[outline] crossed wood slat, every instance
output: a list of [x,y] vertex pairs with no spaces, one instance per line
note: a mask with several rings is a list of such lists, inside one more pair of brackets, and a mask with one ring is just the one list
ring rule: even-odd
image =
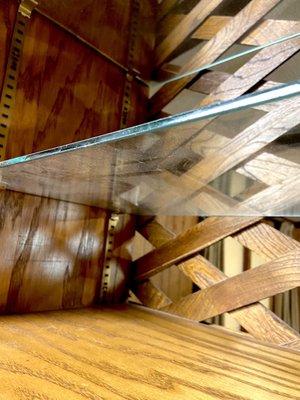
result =
[[[253,157],[255,152],[260,152],[262,148],[287,132],[299,123],[298,100],[284,101],[273,104],[263,105],[257,108],[269,113],[247,128],[231,140],[224,138],[223,145],[217,148],[201,161],[179,177],[174,175],[162,166],[162,171],[155,179],[165,185],[164,198],[169,209],[175,209],[180,201],[186,201],[187,196],[196,196],[194,202],[196,207],[205,200],[207,204],[210,201],[218,202],[220,207],[233,208],[234,202],[226,200],[222,194],[213,193],[206,185],[217,177],[235,167],[251,155],[252,159],[238,169],[238,173],[253,178],[252,174],[260,175],[259,182],[264,182],[258,169],[264,164],[270,166],[275,159],[271,160],[272,154],[268,155],[269,159],[261,160],[260,155]],[[223,100],[239,96],[260,82],[270,73],[298,51],[300,47],[300,40],[296,39],[260,51],[233,74],[212,72],[208,74],[217,77],[217,85],[214,79],[212,85],[205,85],[208,95],[198,106],[209,104],[217,100]],[[164,135],[160,143],[155,143],[149,154],[157,155],[157,147],[160,147],[160,154],[165,155],[165,159],[172,157],[172,153],[179,149],[183,143],[190,139],[198,144],[195,138],[205,138],[204,128],[208,128],[212,120],[200,122],[191,126],[179,128],[168,135]],[[267,38],[272,21],[267,23],[263,21],[246,36],[248,43],[262,42],[263,38]],[[157,185],[150,176],[146,176],[152,192],[147,198],[147,202],[153,208],[158,207],[156,212],[164,214],[166,210],[161,208],[161,200],[157,195]],[[297,32],[299,28],[299,23],[295,21],[277,21],[276,25],[279,30],[275,35],[276,37]],[[250,12],[247,8],[251,4],[258,13],[262,11],[260,2],[250,2],[237,16],[225,18],[228,23],[232,23],[240,14]],[[204,80],[202,76],[190,89],[198,90]],[[271,87],[277,83],[265,81],[261,87]],[[289,161],[282,159],[280,163],[281,169]],[[134,177],[130,177],[131,184],[135,186],[136,182]],[[265,2],[262,7],[271,7],[270,3]],[[254,192],[260,187],[256,185],[251,188]],[[184,187],[183,193],[177,190]],[[196,194],[201,188],[201,195]],[[274,173],[270,168],[269,175]],[[297,171],[295,166],[292,172]],[[259,197],[255,197],[257,202]],[[209,17],[204,24],[210,19]]]
[[[267,145],[299,125],[299,98],[260,106],[256,108],[266,113],[232,139],[210,129],[211,121],[203,121],[164,137],[160,147],[164,146],[166,156],[175,152],[185,143],[190,142],[191,148],[203,158],[180,177],[165,169],[159,176],[166,183],[165,200],[170,208],[180,204],[178,199],[191,204],[200,205],[208,214],[218,206],[224,210],[239,210],[242,214],[250,210],[256,211],[249,217],[210,217],[184,232],[176,236],[153,219],[143,219],[137,229],[156,249],[135,261],[132,290],[143,304],[200,321],[228,311],[252,336],[262,340],[300,350],[300,335],[258,301],[296,287],[300,285],[300,244],[263,221],[262,216],[274,211],[297,204],[300,190],[299,164],[269,152]],[[156,73],[170,76],[189,71],[216,60],[234,43],[250,46],[259,45],[300,31],[299,21],[271,20],[261,20],[279,1],[268,1],[252,0],[235,16],[209,16],[212,10],[222,3],[201,1],[186,15],[167,14],[176,3],[165,0],[170,6],[160,19],[161,30],[158,34],[162,39],[156,49],[156,66],[162,68]],[[189,86],[188,90],[208,95],[197,106],[203,106],[217,101],[238,97],[257,85],[261,88],[273,87],[277,82],[265,80],[268,75],[300,50],[300,39],[295,39],[261,50],[232,74],[218,71],[207,71]],[[245,247],[264,257],[267,263],[233,277],[229,278],[198,252],[203,249],[230,235]],[[174,264],[202,290],[185,297],[173,303],[149,278]],[[253,180],[253,184],[240,194],[237,201],[207,185],[214,179],[230,169]],[[189,37],[209,41],[181,68],[163,63]],[[156,114],[196,77],[190,76],[162,87],[151,99],[152,113]],[[154,191],[147,200],[155,205],[156,196]],[[184,194],[175,195],[179,187]],[[168,27],[163,27],[164,21],[168,21]],[[161,209],[162,215],[167,209]],[[188,27],[185,21],[191,22]]]
[[[252,290],[252,280],[247,281],[247,275],[241,274],[248,285],[246,295],[251,296],[251,303],[234,311],[235,306],[230,303],[230,313],[250,334],[259,339],[273,343],[300,349],[300,336],[268,309],[253,300],[258,294]],[[247,247],[264,256],[268,255],[267,259],[274,259],[281,268],[280,254],[287,262],[287,259],[293,260],[291,264],[287,264],[293,268],[297,267],[296,274],[290,276],[291,283],[287,283],[287,287],[293,287],[299,285],[299,257],[297,258],[300,248],[300,244],[294,240],[284,235],[267,224],[262,222],[253,225],[249,222],[250,227],[233,236]],[[198,319],[197,311],[210,309],[213,303],[209,302],[207,308],[202,301],[195,298],[200,292],[187,297],[175,304],[148,280],[140,285],[136,284],[133,289],[138,298],[146,305],[153,308],[162,308],[170,312],[174,312],[189,318]],[[225,274],[199,254],[177,265],[181,271],[191,278],[201,289],[214,288],[216,283],[222,282],[224,286],[228,279]],[[176,241],[173,234],[153,219],[139,225],[138,231],[155,246]],[[267,264],[260,268],[255,268],[252,273],[261,281],[261,268],[269,271],[275,264]],[[195,315],[181,307],[182,302],[187,301],[192,298],[193,307],[196,311]],[[217,304],[222,304],[225,298],[221,296],[217,298]],[[237,297],[226,295],[234,303],[235,298],[240,298],[239,291]],[[271,290],[275,291],[272,280]],[[278,280],[282,285],[282,276]],[[231,277],[228,284],[233,284]],[[205,221],[212,221],[211,217]],[[220,222],[224,219],[219,217]],[[239,275],[236,279],[240,280]]]
[[163,63],[166,59],[198,26],[217,6],[221,4],[223,0],[201,0],[192,10],[189,14],[187,14],[177,26],[175,26],[171,33],[160,43],[156,49],[155,58],[156,67]]
[[[294,27],[299,29],[299,21],[291,20],[267,19],[259,22],[258,26],[254,27],[247,35],[238,39],[237,43],[249,46],[257,46],[262,45],[272,40],[275,40],[290,30]],[[217,15],[214,15],[209,17],[195,30],[191,36],[192,39],[205,40],[209,40],[213,38],[215,34],[227,24],[233,17]],[[163,37],[167,36],[183,19],[183,15],[174,14],[169,16],[168,20],[164,24],[164,20],[161,24],[161,30],[158,34],[158,36]]]
[[[226,24],[222,29],[218,31],[214,37],[210,40],[181,68],[180,73],[185,73],[215,61],[239,39],[244,34],[251,28],[266,14],[276,5],[278,4],[280,0],[253,0],[245,7]],[[166,105],[196,76],[192,75],[165,85],[151,98],[151,108],[154,115],[161,111]]]

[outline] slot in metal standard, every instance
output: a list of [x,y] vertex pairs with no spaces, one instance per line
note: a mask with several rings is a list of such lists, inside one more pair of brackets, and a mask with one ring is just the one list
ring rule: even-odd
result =
[[129,71],[126,75],[126,79],[124,87],[122,106],[121,113],[121,119],[120,128],[122,129],[127,127],[128,123],[128,117],[131,105],[131,93],[132,87],[133,77],[136,73],[134,63],[134,57],[136,53],[136,46],[138,34],[140,4],[140,0],[132,0],[132,6],[130,26],[129,39],[128,53],[127,58],[127,67]]
[[[131,104],[132,83],[136,72],[134,66],[134,57],[136,53],[136,46],[138,34],[139,17],[140,7],[140,0],[132,0],[131,11],[131,15],[129,37],[129,42],[127,60],[127,67],[129,72],[126,75],[124,87],[121,112],[120,129],[128,128],[128,117],[130,112]],[[101,303],[112,302],[111,296],[114,288],[114,283],[112,279],[112,275],[117,268],[117,259],[112,255],[114,244],[114,239],[116,228],[120,218],[118,213],[113,213],[109,219],[107,237],[105,248],[104,267],[102,277],[100,293],[100,299]],[[122,160],[116,158],[115,163],[117,166],[116,170],[122,168],[121,164]],[[112,190],[114,190],[114,184],[112,184]]]
[[20,63],[26,30],[32,11],[37,5],[37,1],[31,0],[23,0],[19,6],[13,33],[8,59],[6,73],[4,78],[3,87],[0,103],[0,161],[4,161],[6,154],[6,149],[9,131],[11,124],[13,111],[15,104]]
[[113,292],[114,287],[113,283],[111,279],[112,275],[112,270],[116,268],[116,260],[113,256],[113,253],[116,229],[119,221],[119,214],[113,213],[110,217],[108,223],[107,236],[105,246],[105,255],[104,266],[102,276],[100,294],[100,299],[102,303],[111,302],[111,296],[113,296]]

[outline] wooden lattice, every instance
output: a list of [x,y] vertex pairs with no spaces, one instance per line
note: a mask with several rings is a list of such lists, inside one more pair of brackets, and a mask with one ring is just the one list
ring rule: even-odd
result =
[[[259,216],[249,217],[210,217],[177,236],[157,222],[155,218],[143,219],[137,229],[156,249],[136,260],[132,290],[141,302],[148,306],[200,321],[228,312],[254,337],[275,344],[300,349],[300,335],[259,302],[261,300],[300,286],[300,244],[272,227]],[[266,214],[270,203],[280,205],[294,205],[299,194],[300,180],[298,163],[261,150],[300,123],[300,98],[257,107],[265,114],[230,140],[219,132],[206,132],[211,120],[198,123],[194,130],[184,132],[182,140],[186,141],[202,128],[201,135],[207,139],[201,153],[204,158],[178,177],[167,170],[162,174],[165,180],[177,187],[182,187],[188,196],[194,193],[193,179],[198,178],[204,188],[197,197],[202,209],[209,211],[212,203],[215,209],[217,201],[220,208],[233,207],[254,208]],[[234,44],[256,46],[300,31],[300,21],[263,18],[281,1],[277,0],[252,0],[233,16],[209,15],[226,1],[220,0],[202,0],[186,14],[179,14],[172,11],[178,2],[165,0],[160,3],[158,14],[158,40],[155,54],[156,76],[167,78],[189,71],[215,61]],[[296,38],[258,51],[233,73],[209,70],[197,76],[193,75],[165,85],[151,98],[152,116],[161,114],[164,107],[184,89],[186,93],[198,92],[206,95],[196,106],[208,105],[216,101],[235,98],[247,92],[274,86],[278,83],[268,79],[268,75],[296,54],[300,47],[300,39]],[[264,257],[267,263],[229,278],[198,252],[228,236],[231,236],[245,247]],[[174,264],[198,286],[201,290],[174,302],[150,281],[150,277]],[[204,186],[231,169],[255,182],[243,195],[241,203],[235,205],[231,199],[214,189]],[[167,62],[191,38],[207,41],[182,67]],[[164,139],[164,146],[172,151],[181,144],[173,142],[171,136]],[[171,201],[172,194],[165,191],[166,200]]]

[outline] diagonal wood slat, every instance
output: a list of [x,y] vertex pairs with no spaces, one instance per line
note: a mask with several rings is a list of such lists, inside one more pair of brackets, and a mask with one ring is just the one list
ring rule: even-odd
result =
[[198,4],[190,11],[170,33],[157,47],[155,53],[155,66],[161,65],[167,58],[200,24],[217,6],[223,2],[223,0],[200,0]]
[[147,281],[141,283],[137,285],[134,285],[130,288],[135,295],[142,303],[144,305],[151,308],[156,309],[160,309],[172,303],[171,299],[151,281],[147,279]]
[[189,170],[186,174],[195,178],[199,178],[201,183],[206,184],[220,175],[232,168],[260,150],[273,141],[278,138],[298,124],[300,123],[300,117],[299,113],[300,99],[291,99],[279,108],[265,115],[249,127],[248,127],[232,139],[220,149],[201,161]]
[[[248,306],[229,312],[249,333],[258,339],[272,343],[282,345],[288,345],[296,349],[300,341],[300,335],[281,320],[273,313],[268,309],[259,303],[255,303]],[[202,256],[198,255],[177,266],[201,288],[206,288],[214,284],[227,279],[227,276]],[[152,220],[138,225],[138,231],[153,245],[157,247],[172,239],[175,235],[161,225],[156,220]],[[281,233],[277,231],[276,236],[280,238],[282,242],[295,242]],[[244,230],[251,229],[266,224],[260,223]],[[289,247],[281,247],[284,253]],[[291,246],[292,250],[295,247]]]
[[[214,218],[210,218],[176,237],[153,220],[138,228],[143,235],[158,248],[135,262],[136,287],[142,286],[140,279],[144,279],[174,263],[203,290],[167,306],[165,310],[179,309],[186,318],[189,312],[197,314],[197,318],[204,319],[227,311],[254,337],[296,349],[300,348],[300,338],[298,334],[258,301],[263,298],[299,285],[299,260],[300,244],[258,219],[250,217],[246,225],[229,234],[246,247],[265,258],[267,263],[245,273],[229,279],[211,263],[200,255],[192,256],[205,246],[204,242],[210,243],[210,233],[200,228],[197,236],[197,227],[205,223],[208,231],[212,228],[216,237],[221,237],[224,229],[230,231],[230,217],[218,218],[223,223],[216,229]],[[280,215],[284,208],[292,207],[299,201],[300,183],[299,165],[269,152],[268,144],[282,136],[273,137],[275,131],[283,129],[282,135],[300,123],[297,110],[300,104],[298,99],[259,106],[257,109],[269,113],[231,139],[210,131],[210,121],[199,122],[188,131],[183,126],[183,133],[175,131],[176,141],[173,135],[166,135],[165,150],[170,157],[184,142],[203,159],[187,171],[177,176],[169,170],[162,171],[159,178],[165,183],[165,199],[171,210],[183,202],[187,210],[196,207],[206,211],[218,207],[226,212],[232,210],[268,215],[271,206]],[[163,65],[157,76],[166,78],[198,68],[217,59],[235,43],[247,46],[261,45],[283,36],[299,33],[300,21],[261,18],[280,2],[251,1],[234,17],[213,15],[203,20],[199,27],[183,25],[184,15],[169,15],[167,28],[160,24],[160,44],[156,47],[158,65],[162,64],[187,37],[209,41],[181,68],[170,65]],[[205,72],[188,89],[208,95],[197,106],[203,106],[218,101],[237,97],[252,89],[272,87],[278,83],[264,80],[267,76],[300,50],[300,39],[296,38],[262,50],[232,74],[216,71]],[[253,180],[253,184],[233,199],[207,185],[217,177],[232,169],[237,173]],[[163,86],[151,99],[153,115],[161,111],[196,75]],[[155,190],[146,200],[157,205],[159,214],[165,212],[155,200]],[[158,51],[168,39],[171,44],[164,55]],[[185,306],[189,300],[193,306]]]
[[[208,70],[196,81],[192,85],[185,89],[186,93],[196,92],[208,95],[215,91],[221,84],[231,76],[229,73],[222,72],[218,71]],[[282,105],[283,100],[276,102],[256,105],[250,108],[267,112],[272,111]],[[280,82],[268,81],[263,81],[262,79],[262,83],[258,90],[270,89],[281,84]],[[163,71],[170,75],[175,76],[172,69],[175,66],[170,65],[171,70],[167,69]],[[165,117],[173,114],[172,112],[170,113],[165,113],[160,117]]]
[[162,0],[162,2],[158,5],[157,14],[157,19],[161,19],[165,17],[172,9],[178,2],[178,0]]
[[[258,46],[277,39],[282,36],[289,34],[292,31],[299,32],[300,28],[300,22],[296,20],[282,20],[268,19],[262,21],[244,37],[243,37],[237,42],[243,45],[254,46]],[[203,40],[210,40],[233,18],[228,16],[210,16],[193,34],[191,38]]]
[[[246,35],[238,40],[237,43],[249,46],[257,46],[262,45],[270,41],[278,39],[281,36],[285,35],[285,32],[296,29],[296,31],[299,31],[299,21],[295,20],[266,19],[262,21]],[[192,39],[205,40],[210,40],[234,17],[218,15],[214,15],[209,17],[195,30],[191,36]],[[170,33],[183,19],[185,15],[179,14],[173,14],[163,23],[159,29],[157,36],[164,37]]]
[[[234,233],[260,220],[262,216],[236,217],[224,217],[223,218],[213,217],[208,218],[199,224],[180,235],[159,248],[152,251],[135,261],[135,279],[138,281],[148,278],[158,272],[179,261],[220,240],[225,237]],[[242,212],[244,208],[256,209],[260,215],[265,213],[268,214],[268,209],[272,201],[272,210],[284,206],[291,206],[297,202],[300,185],[300,176],[292,177],[281,185],[274,185],[264,190],[243,202],[239,206]]]
[[222,218],[214,217],[210,217],[169,241],[162,246],[152,251],[135,261],[134,265],[136,273],[134,278],[139,282],[150,277],[160,271],[179,261],[184,258],[197,252],[222,239],[227,236],[232,234],[260,220],[262,217],[226,217]]
[[[204,99],[200,101],[198,105],[199,107],[210,104],[214,101],[233,99],[243,94],[252,87],[261,81],[266,76],[279,66],[288,58],[300,49],[300,39],[295,39],[287,43],[283,43],[274,47],[263,50],[256,55],[243,66],[236,71],[233,75],[229,75],[226,80],[222,81],[218,87]],[[190,127],[189,132],[186,132],[182,139],[178,138],[176,142],[167,136],[163,143],[165,147],[171,151],[180,146],[188,140],[196,135],[200,135],[202,129],[210,123],[212,119],[199,122],[194,127]],[[249,71],[253,71],[250,75]]]
[[[253,0],[245,7],[233,18],[209,41],[191,58],[189,62],[184,65],[180,72],[182,73],[187,72],[214,61],[220,56],[257,22],[276,5],[278,4],[280,0]],[[151,109],[153,114],[155,114],[162,110],[176,95],[180,91],[195,77],[193,75],[174,82],[173,82],[162,87],[151,99]]]
[[[236,97],[245,92],[253,86],[253,78],[257,83],[268,74],[274,70],[274,66],[280,65],[300,49],[300,38],[296,38],[291,40],[262,50],[240,68],[216,89],[216,90],[203,100],[201,104],[202,106],[208,104],[218,101]],[[261,68],[257,67],[261,64]]]
[[[289,343],[297,345],[300,339],[300,335],[293,329],[279,318],[262,304],[258,302],[254,303],[235,310],[229,311],[229,314],[244,328],[253,336],[257,338],[265,341],[282,345],[285,345]],[[198,255],[178,265],[178,267],[198,285],[202,290],[219,282],[225,281],[228,277],[206,259],[199,255]],[[198,307],[202,307],[200,303]]]
[[[182,182],[187,180],[187,184],[192,178],[195,184],[190,187],[194,187],[197,191],[219,176],[233,168],[249,157],[261,150],[267,145],[300,123],[300,115],[299,111],[300,102],[300,98],[287,101],[282,106],[267,114],[229,141],[225,143],[222,147],[203,159],[180,177]],[[173,193],[165,191],[164,196],[165,202],[170,206],[174,206],[177,201],[174,197]],[[169,174],[162,172],[159,176],[168,183]],[[191,196],[191,191],[184,196]]]
[[232,236],[237,240],[244,246],[258,254],[267,260],[271,260],[282,255],[288,252],[296,250],[300,250],[300,243],[297,241],[283,234],[269,225],[264,223],[260,223],[239,232]]
[[289,253],[267,263],[221,282],[206,289],[190,295],[167,307],[164,310],[193,319],[201,321],[206,319],[244,306],[274,295],[294,288],[300,286],[300,249]]
[[[300,172],[300,165],[296,163],[268,152],[263,152],[251,159],[243,165],[238,167],[235,172],[250,178],[264,183],[268,185],[282,184],[284,180],[288,179],[292,176],[297,176]],[[230,139],[226,137],[207,130],[202,132],[201,139],[192,149],[203,157],[207,157],[214,153],[218,149],[230,142]]]

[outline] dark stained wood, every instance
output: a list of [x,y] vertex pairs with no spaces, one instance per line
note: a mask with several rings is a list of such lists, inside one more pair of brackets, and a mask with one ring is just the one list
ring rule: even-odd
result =
[[96,0],[39,0],[38,9],[62,25],[71,30],[74,34],[79,36],[113,59],[125,66],[127,61],[127,47],[129,35],[130,6],[131,0],[101,0],[101,4]]
[[155,39],[154,33],[155,23],[155,9],[153,0],[107,0],[101,0],[101,6],[98,0],[85,0],[81,1],[75,0],[40,0],[37,10],[63,27],[85,42],[87,46],[92,46],[102,53],[123,66],[128,69],[128,57],[130,32],[129,25],[131,21],[132,9],[137,2],[140,5],[137,23],[135,27],[137,43],[136,50],[134,56],[134,69],[140,72],[144,77],[148,77],[150,73],[150,66],[148,59],[153,48]]
[[6,69],[6,64],[10,46],[12,33],[13,33],[14,23],[16,17],[17,7],[17,3],[12,0],[0,0],[0,92],[2,89],[3,80]]
[[[1,216],[1,239],[0,252],[2,261],[1,270],[1,312],[24,312],[40,310],[80,307],[92,304],[97,300],[102,272],[103,252],[108,214],[104,211],[61,201],[43,199],[7,191],[1,193],[0,200]],[[12,127],[9,133],[7,157],[12,157],[27,153],[86,138],[119,129],[121,118],[121,108],[125,79],[124,72],[53,22],[34,11],[28,28],[25,40]],[[132,88],[129,124],[145,121],[146,88],[135,81]],[[113,277],[116,291],[115,297],[124,297],[126,281],[124,277],[129,261],[129,255],[125,255],[118,237],[116,255],[121,267]],[[122,234],[124,241],[130,238]]]
[[[155,10],[155,0],[138,0],[140,4],[137,27],[136,44],[136,49],[134,53],[133,64],[135,69],[141,77],[145,79],[149,79],[152,73],[153,67],[152,61],[156,34],[155,29],[156,25],[155,20],[156,15]],[[147,94],[147,101],[148,99],[148,92]]]
[[22,398],[61,399],[127,399],[137,400],[143,398],[149,400],[160,399],[215,399],[250,400],[263,399],[282,400],[286,399],[295,400],[299,399],[299,373],[300,365],[299,354],[293,351],[260,344],[255,342],[244,335],[231,334],[222,329],[204,326],[159,312],[150,311],[140,307],[124,307],[116,308],[58,312],[20,316],[2,317],[0,321],[1,391],[2,396],[14,400]]
[[25,40],[18,84],[18,90],[12,128],[9,136],[7,150],[7,158],[13,157],[71,142],[114,130],[119,127],[121,105],[125,75],[118,69],[76,40],[69,34],[58,28],[45,18],[35,13],[32,17]]

